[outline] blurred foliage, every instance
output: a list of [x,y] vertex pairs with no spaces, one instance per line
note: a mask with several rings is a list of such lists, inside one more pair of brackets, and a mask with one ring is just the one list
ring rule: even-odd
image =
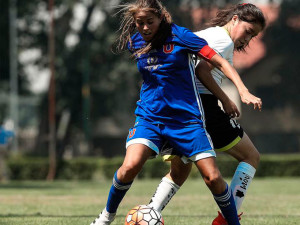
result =
[[[120,0],[55,0],[55,69],[56,91],[56,117],[58,122],[64,110],[71,112],[71,120],[64,140],[58,143],[58,149],[63,149],[68,145],[78,145],[77,140],[81,138],[88,128],[95,136],[99,118],[111,118],[120,128],[126,127],[129,120],[133,118],[135,103],[139,98],[138,94],[141,83],[141,79],[136,67],[135,62],[131,60],[128,53],[115,55],[111,51],[111,47],[118,36],[119,20],[115,6],[119,4]],[[265,101],[267,107],[276,107],[285,104],[291,104],[299,106],[299,88],[295,84],[299,83],[298,72],[300,68],[298,53],[300,45],[299,38],[299,29],[292,26],[287,26],[291,17],[297,18],[299,14],[300,4],[298,0],[283,1],[280,17],[274,25],[266,31],[265,41],[268,55],[284,55],[283,61],[278,70],[280,82],[274,84],[270,90],[264,86],[264,92],[268,95]],[[41,70],[47,69],[49,63],[48,52],[48,34],[49,28],[48,1],[42,0],[19,1],[17,6],[18,20],[18,45],[19,53],[29,49],[37,49],[40,53],[39,57],[33,58],[30,62]],[[230,3],[235,4],[240,1],[226,0],[174,0],[170,1],[162,1],[170,12],[175,23],[193,29],[190,10],[200,7],[210,8],[214,6],[223,7]],[[0,85],[2,91],[8,91],[9,67],[9,35],[0,35],[0,72],[1,76]],[[40,123],[37,149],[45,152],[45,138],[48,132],[47,124],[48,118],[48,102],[47,93],[44,93],[41,103],[39,117]],[[2,34],[9,34],[9,0],[1,0],[0,15],[0,26]],[[26,63],[19,63],[20,94],[30,94],[25,68]],[[92,23],[96,17],[100,22],[96,26]],[[89,127],[84,127],[87,122]]]
[[264,103],[264,107],[273,109],[276,108],[283,108],[286,106],[292,106],[298,112],[300,108],[299,102],[300,96],[300,91],[299,87],[300,79],[299,73],[300,69],[299,59],[300,41],[300,1],[296,0],[282,1],[279,17],[266,31],[264,38],[267,50],[266,60],[270,57],[277,57],[281,59],[279,65],[271,70],[274,70],[274,75],[270,81],[270,85],[267,87],[261,87],[260,91],[262,99],[265,99]]
[[[79,180],[87,180],[103,178],[104,179],[111,179],[116,171],[123,162],[123,157],[105,158],[84,158],[80,157],[75,159],[61,161],[58,166],[56,178],[58,179]],[[299,162],[300,158],[299,154],[286,154],[284,155],[262,155],[259,167],[256,173],[256,177],[285,176],[300,176],[300,166]],[[43,180],[47,176],[48,164],[48,159],[46,158],[13,157],[8,159],[7,164],[9,175],[9,179],[14,180]],[[150,178],[162,178],[169,170],[169,162],[163,162],[161,158],[159,157],[155,159],[148,160],[138,176],[139,179]],[[231,177],[235,172],[238,162],[233,158],[224,154],[220,154],[217,158],[218,166],[224,177]],[[197,168],[193,166],[190,176],[192,178],[199,178],[200,174]]]
[[[9,81],[10,51],[9,53],[10,41],[9,33],[10,35],[9,26],[10,28],[9,19],[9,12],[10,0],[2,0],[0,7],[0,29],[1,33],[0,38],[0,86],[1,90],[0,92],[4,93],[9,91]],[[28,86],[28,81],[22,66],[18,60],[18,79],[19,93],[23,95],[29,95],[30,93]],[[27,19],[26,11],[30,6],[32,2],[33,6],[39,0],[34,0],[29,3],[27,1],[23,2],[18,2],[17,8],[18,12],[17,17]],[[17,28],[17,34],[19,38],[24,37],[22,36],[26,33],[21,30]],[[24,47],[23,45],[23,41],[20,39],[18,44],[20,48]],[[27,47],[29,46],[24,46]]]
[[8,81],[7,83],[9,76],[9,39],[9,28],[8,19],[9,17],[8,12],[9,14],[8,7],[8,0],[6,1],[1,1],[0,14],[0,30],[2,34],[7,34],[5,35],[0,35],[0,79],[1,77],[0,83],[0,87],[2,91],[8,91]]
[[[56,92],[56,116],[58,122],[63,110],[71,111],[71,120],[66,137],[60,149],[71,142],[70,136],[85,132],[84,124],[89,123],[91,127],[85,128],[92,130],[96,129],[98,118],[111,117],[120,127],[125,122],[127,128],[128,118],[133,118],[135,103],[138,99],[138,92],[141,84],[141,80],[134,61],[130,59],[128,53],[116,55],[111,52],[111,48],[118,35],[119,20],[115,6],[120,2],[105,0],[98,1],[75,0],[55,1],[55,70]],[[30,63],[42,70],[48,67],[49,60],[48,55],[48,35],[49,29],[48,2],[44,0],[18,1],[18,46],[19,52],[30,49],[39,49],[40,57],[33,58]],[[174,0],[163,2],[171,13],[175,22],[192,29],[189,10],[195,5],[195,1]],[[43,136],[47,136],[48,104],[47,93],[45,93],[40,106],[40,123],[37,149],[45,149],[45,144]],[[8,34],[8,0],[4,0],[5,7],[0,7],[7,19],[2,20],[1,27],[5,28]],[[5,41],[1,42],[4,54],[8,55],[7,35]],[[93,20],[96,16],[103,21],[93,28]],[[8,79],[8,61],[3,61],[6,73],[5,81]],[[20,63],[19,76],[26,78],[24,69]],[[208,1],[198,1],[206,5],[213,4]],[[70,38],[74,43],[69,43]]]

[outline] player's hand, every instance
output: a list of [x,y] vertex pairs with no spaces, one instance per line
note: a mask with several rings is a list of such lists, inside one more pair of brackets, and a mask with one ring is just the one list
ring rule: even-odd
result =
[[254,109],[258,109],[260,112],[262,108],[262,100],[259,98],[251,94],[250,92],[246,91],[242,93],[240,93],[240,94],[242,102],[248,105],[253,104],[254,108]]
[[228,116],[232,118],[239,117],[240,115],[240,113],[237,107],[233,101],[232,102],[229,98],[227,99],[226,100],[222,102],[223,109]]

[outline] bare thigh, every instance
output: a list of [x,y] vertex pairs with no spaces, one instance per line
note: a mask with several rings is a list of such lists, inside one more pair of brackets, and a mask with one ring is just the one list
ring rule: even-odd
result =
[[240,162],[246,162],[253,166],[255,168],[257,168],[258,164],[259,164],[260,156],[258,151],[246,133],[244,133],[243,137],[239,143],[237,144],[232,148],[226,151],[225,152],[230,155],[237,159]]
[[118,169],[117,177],[121,182],[126,183],[133,181],[136,176],[140,171],[147,160],[153,153],[154,152],[150,148],[145,145],[141,144],[132,144],[127,148],[126,155],[123,162],[122,166]]

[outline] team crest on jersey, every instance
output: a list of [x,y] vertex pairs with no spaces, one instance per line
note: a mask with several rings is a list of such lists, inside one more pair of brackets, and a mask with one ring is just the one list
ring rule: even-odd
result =
[[155,57],[149,57],[147,58],[147,62],[148,66],[145,66],[145,69],[149,70],[147,71],[155,70],[161,66],[161,64],[157,64],[158,60],[158,57],[154,56]]
[[129,131],[128,138],[132,138],[135,134],[136,130],[136,128],[133,128],[133,129]]
[[157,63],[158,61],[158,57],[149,57],[147,60],[148,65],[152,65]]
[[167,54],[173,53],[172,52],[174,49],[174,44],[166,44],[168,45],[163,45],[163,52]]

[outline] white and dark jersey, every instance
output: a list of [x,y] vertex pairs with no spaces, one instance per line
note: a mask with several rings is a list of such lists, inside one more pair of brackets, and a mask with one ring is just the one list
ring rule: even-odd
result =
[[[201,38],[205,39],[208,43],[208,44],[214,51],[225,59],[232,65],[233,65],[233,58],[234,44],[232,40],[227,32],[224,28],[218,26],[214,27],[211,27],[201,31],[197,32],[194,33]],[[222,80],[227,77],[219,70],[220,69],[214,68],[211,72],[212,75],[218,85],[221,86],[222,82]],[[196,84],[197,82],[197,87],[200,94],[213,94],[197,79]]]

